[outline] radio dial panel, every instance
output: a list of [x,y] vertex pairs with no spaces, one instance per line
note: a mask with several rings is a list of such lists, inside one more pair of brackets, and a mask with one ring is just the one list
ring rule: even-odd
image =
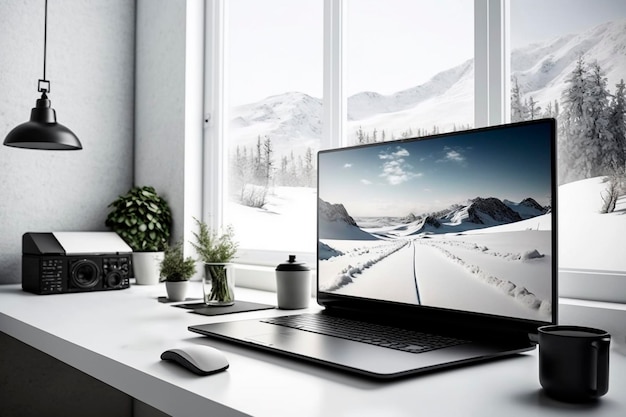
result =
[[103,256],[95,255],[93,256],[23,256],[23,270],[22,285],[25,290],[39,294],[53,294],[98,291],[130,288],[131,260],[130,255],[109,255]]

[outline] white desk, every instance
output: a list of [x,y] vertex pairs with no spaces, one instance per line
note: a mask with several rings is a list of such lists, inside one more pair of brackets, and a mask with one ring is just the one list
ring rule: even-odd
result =
[[[281,315],[284,311],[270,310],[212,317],[198,315],[158,302],[156,297],[165,295],[165,286],[136,286],[120,291],[38,296],[23,292],[19,285],[0,285],[0,330],[116,388],[141,401],[174,416],[235,416],[248,415],[268,417],[285,416],[319,417],[338,416],[572,416],[626,416],[626,355],[612,350],[610,390],[597,404],[573,405],[556,402],[544,396],[539,386],[537,351],[502,360],[391,382],[380,383],[270,354],[217,341],[188,332],[187,326],[215,321]],[[231,365],[228,371],[207,377],[198,377],[158,358],[166,348],[192,344],[209,344],[224,351]],[[274,304],[276,294],[238,288],[238,299]],[[200,296],[200,283],[193,283],[191,296]]]

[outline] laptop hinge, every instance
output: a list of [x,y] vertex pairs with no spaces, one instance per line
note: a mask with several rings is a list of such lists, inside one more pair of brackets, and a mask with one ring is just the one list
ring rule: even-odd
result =
[[455,317],[448,314],[433,314],[433,310],[426,314],[412,314],[410,318],[400,312],[384,312],[366,313],[362,308],[351,308],[345,305],[333,305],[325,308],[321,313],[349,318],[362,321],[388,325],[420,331],[468,338],[474,340],[490,340],[498,342],[506,341],[517,344],[537,344],[537,335],[535,331],[536,326],[531,326],[523,328],[511,328],[510,323],[499,323],[489,318],[479,321],[475,315],[470,319],[461,316]]

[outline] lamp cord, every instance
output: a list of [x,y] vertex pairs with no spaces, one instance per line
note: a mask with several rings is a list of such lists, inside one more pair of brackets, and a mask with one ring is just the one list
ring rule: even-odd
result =
[[43,79],[40,79],[38,83],[38,91],[42,93],[42,98],[47,98],[46,93],[50,92],[50,82],[46,78],[46,67],[47,45],[47,20],[48,0],[45,0],[45,9],[44,32],[44,49],[43,72]]

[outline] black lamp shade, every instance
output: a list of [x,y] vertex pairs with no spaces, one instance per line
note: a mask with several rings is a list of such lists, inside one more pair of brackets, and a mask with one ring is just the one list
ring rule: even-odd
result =
[[14,128],[7,136],[4,141],[4,145],[21,148],[49,150],[81,150],[82,146],[79,140],[73,132],[64,126],[56,122],[56,115],[55,110],[51,108],[51,104],[44,92],[41,99],[37,99],[36,107],[31,110],[31,116],[30,121],[24,123]]

